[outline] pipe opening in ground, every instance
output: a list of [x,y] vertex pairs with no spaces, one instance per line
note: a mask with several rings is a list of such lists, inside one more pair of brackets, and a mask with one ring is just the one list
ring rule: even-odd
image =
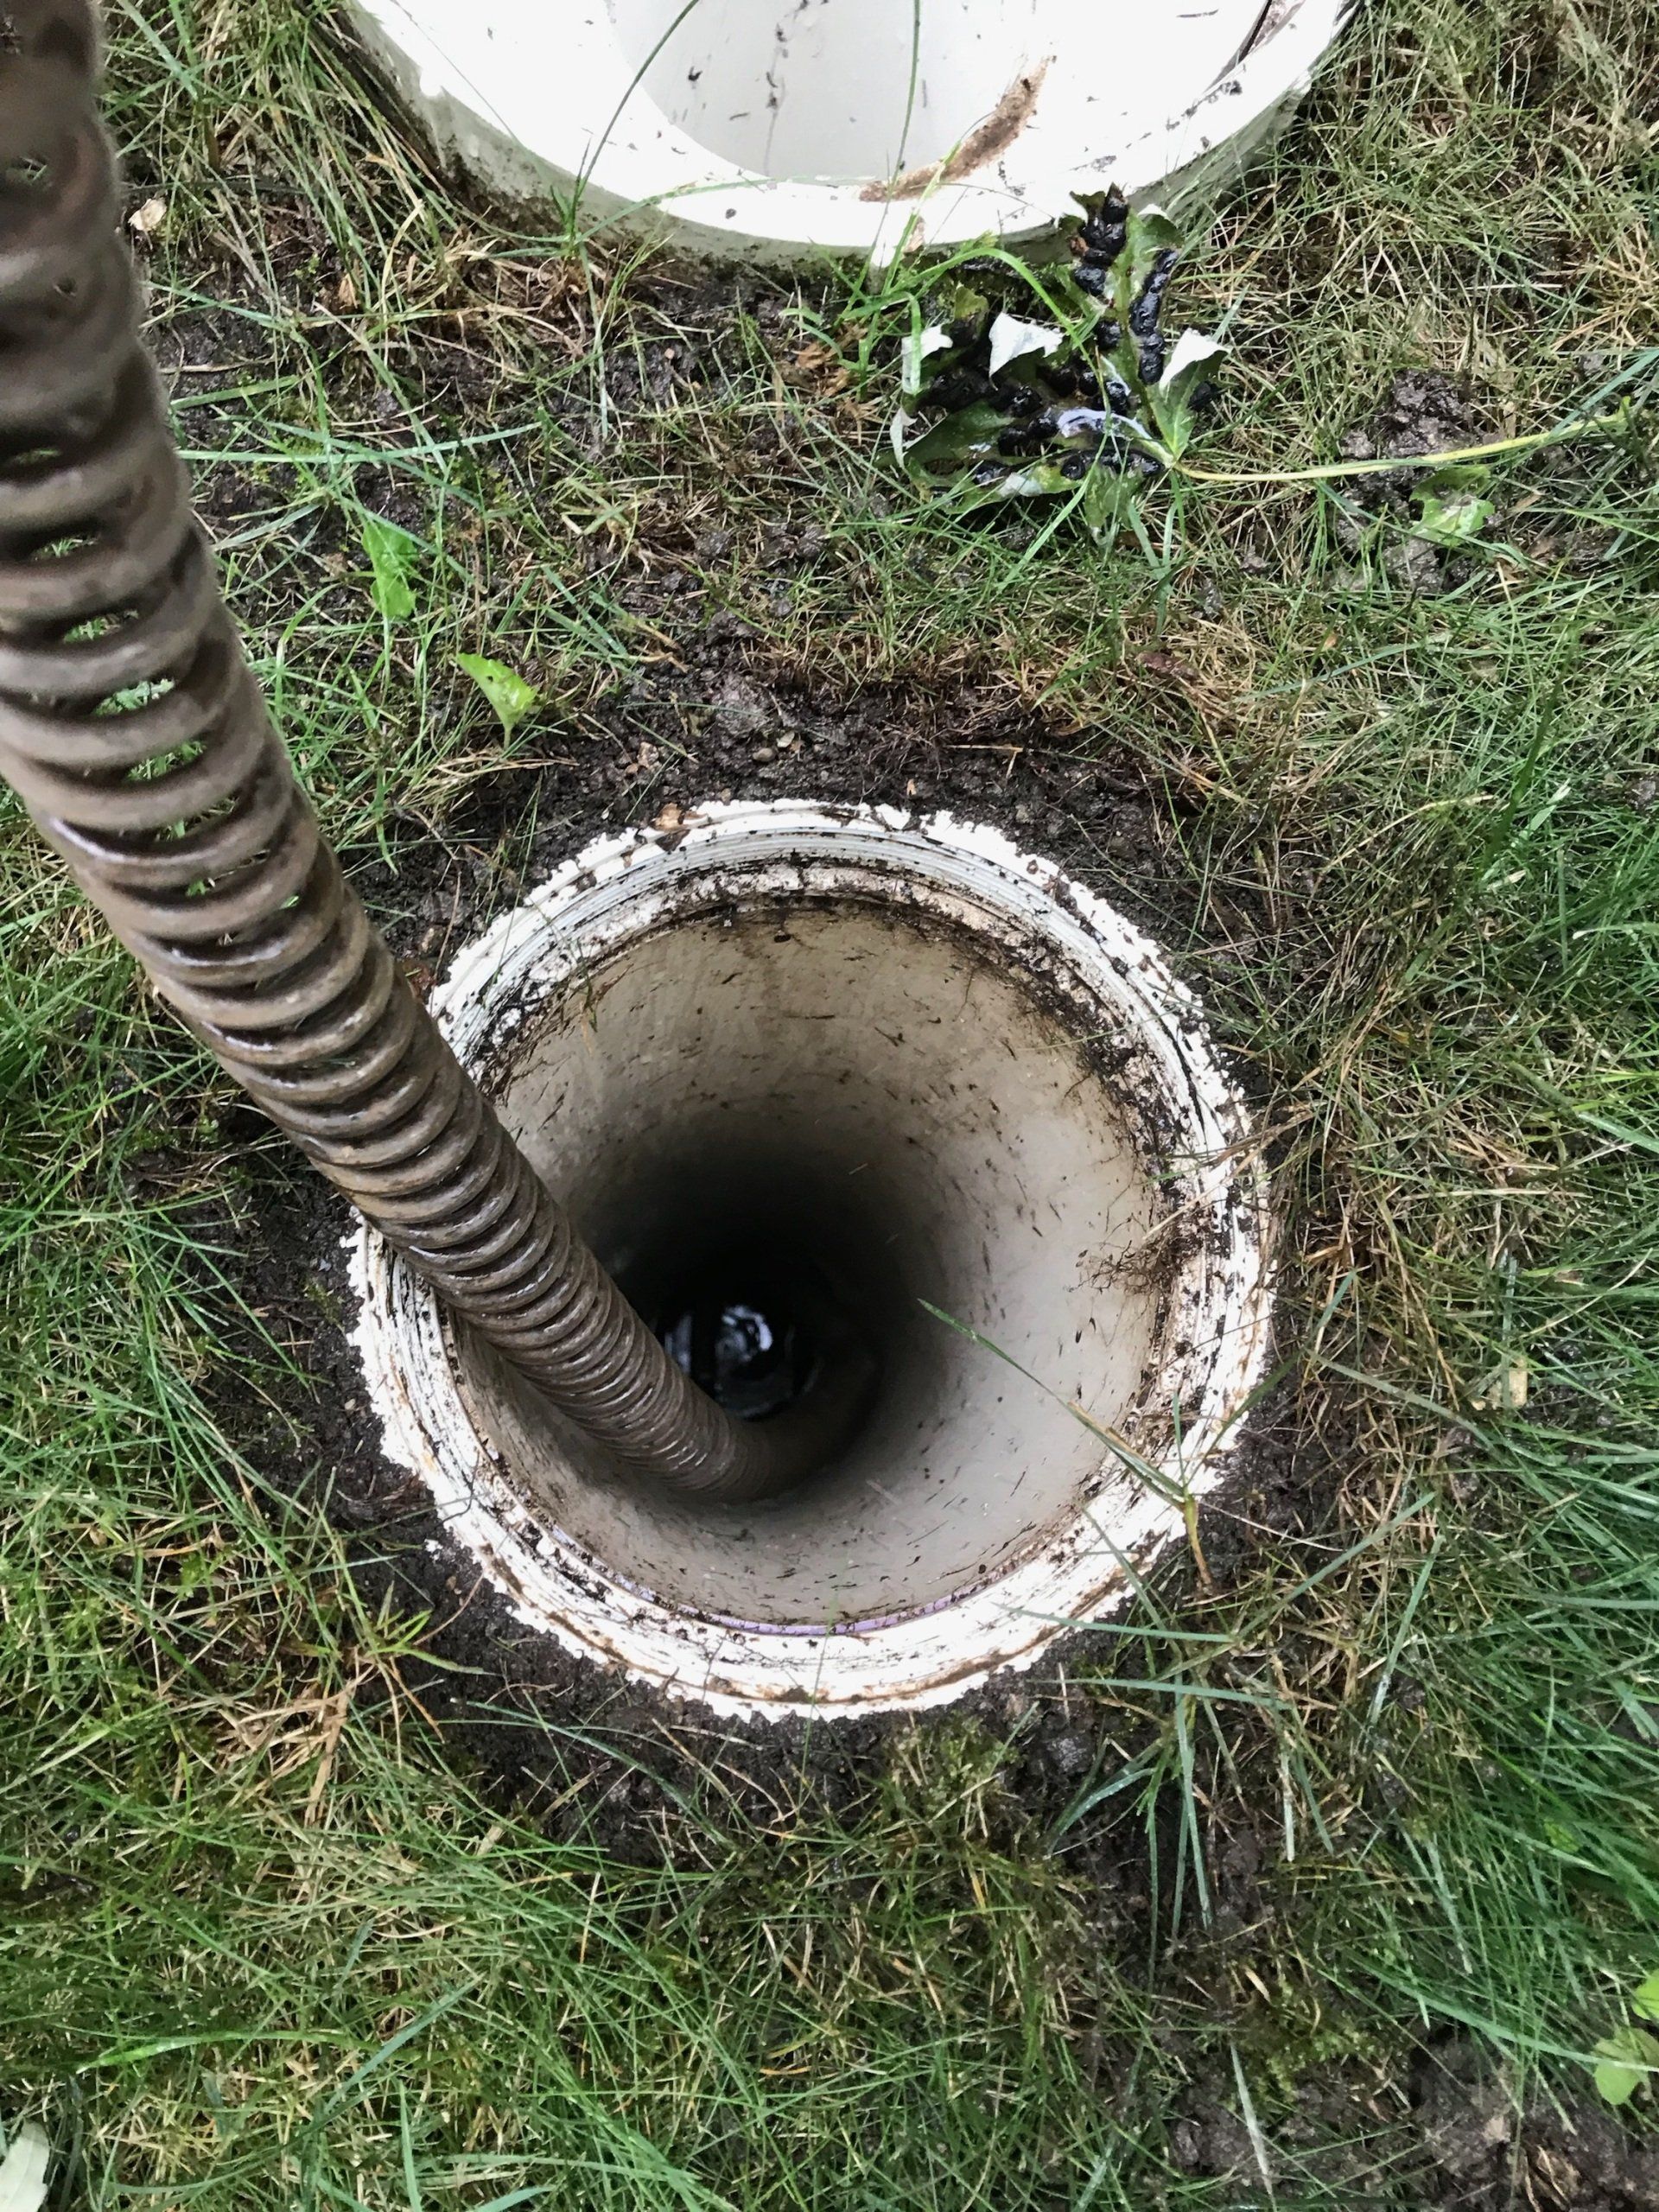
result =
[[[880,1371],[853,1439],[830,1465],[803,1469],[798,1487],[762,1505],[718,1506],[677,1499],[648,1479],[589,1470],[474,1347],[461,1357],[479,1421],[566,1532],[653,1594],[736,1619],[827,1625],[924,1606],[998,1570],[1052,1532],[1100,1462],[1099,1439],[1068,1409],[1074,1402],[1115,1426],[1128,1424],[1155,1335],[1173,1248],[1159,1235],[1166,1211],[1126,1105],[1097,1079],[1092,1049],[996,946],[899,902],[735,903],[721,888],[712,910],[686,911],[591,967],[538,1014],[499,1091],[503,1116],[638,1307],[659,1325],[692,1294],[706,1307],[727,1287],[797,1305],[818,1390],[837,1387],[842,1362],[874,1356]],[[936,1317],[951,1315],[1017,1357],[1046,1388],[1026,1384],[996,1354]]]
[[1202,1489],[1265,1347],[1266,1306],[1243,1114],[1211,1058],[1193,1009],[1144,938],[1052,869],[982,830],[785,804],[709,810],[675,838],[634,832],[573,867],[466,953],[437,998],[458,1046],[593,1249],[673,1351],[742,1419],[771,1420],[820,1399],[856,1412],[787,1491],[754,1503],[711,1503],[618,1470],[484,1345],[452,1329],[392,1258],[366,1245],[365,1356],[391,1443],[406,1433],[448,1525],[538,1626],[702,1695],[857,1701],[923,1694],[1039,1645],[1116,1590],[1150,1543],[1182,1526],[1179,1491]]

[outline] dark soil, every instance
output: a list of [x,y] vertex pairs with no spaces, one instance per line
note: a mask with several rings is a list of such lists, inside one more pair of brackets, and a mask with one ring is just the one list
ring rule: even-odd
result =
[[1077,871],[1129,877],[1121,904],[1135,906],[1134,879],[1159,880],[1173,828],[1166,800],[1135,755],[1099,730],[1054,725],[970,683],[872,683],[843,697],[772,667],[741,619],[720,616],[680,645],[681,664],[650,669],[581,745],[536,771],[505,769],[472,787],[438,843],[411,822],[390,868],[364,855],[357,875],[366,900],[400,950],[429,961],[458,930],[464,936],[594,836],[639,820],[670,827],[702,800],[792,798],[955,810],[990,822]]
[[[1411,370],[1396,376],[1374,415],[1344,435],[1338,448],[1344,460],[1368,461],[1445,453],[1469,447],[1494,434],[1483,422],[1473,398],[1440,371]],[[1350,479],[1344,486],[1351,510],[1338,518],[1338,540],[1356,550],[1363,540],[1366,518],[1389,518],[1398,525],[1409,525],[1413,517],[1413,494],[1421,490],[1425,471],[1404,468]],[[1422,596],[1433,596],[1465,577],[1468,565],[1413,535],[1395,531],[1383,561],[1395,586]]]
[[1294,2183],[1290,2161],[1313,2153],[1326,2192],[1345,2188],[1355,2209],[1443,2207],[1450,2212],[1645,2212],[1659,2203],[1659,2149],[1635,2137],[1624,2119],[1590,2100],[1536,2100],[1522,2107],[1485,2051],[1455,2036],[1440,2039],[1420,2053],[1404,2084],[1377,2085],[1357,2066],[1322,2066],[1298,2085],[1289,2113],[1278,2116],[1258,2146],[1238,2113],[1236,2090],[1230,2072],[1199,2083],[1169,2130],[1169,2158],[1185,2175],[1233,2183],[1241,2205],[1268,2205],[1261,2159],[1281,2190]]
[[1627,2120],[1603,2106],[1582,2099],[1537,2103],[1520,2113],[1504,2083],[1492,2076],[1490,2056],[1458,2039],[1431,2046],[1420,2059],[1414,2084],[1415,2105],[1432,2169],[1434,2201],[1474,2212],[1505,2212],[1517,2205],[1536,2206],[1542,2212],[1649,2212],[1659,2203],[1659,2145],[1634,2138]]

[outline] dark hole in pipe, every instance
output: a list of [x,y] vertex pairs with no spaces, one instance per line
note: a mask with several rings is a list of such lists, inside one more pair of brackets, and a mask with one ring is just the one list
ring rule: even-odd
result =
[[[693,910],[588,963],[563,995],[524,1014],[502,1041],[505,1110],[589,1243],[651,1327],[705,1338],[727,1390],[763,1383],[782,1402],[750,1431],[789,1444],[798,1478],[784,1493],[739,1504],[675,1495],[587,1453],[470,1345],[461,1345],[457,1380],[507,1496],[531,1501],[533,1522],[632,1590],[715,1619],[823,1632],[912,1613],[982,1586],[1069,1526],[1102,1484],[1103,1448],[1071,1406],[1133,1429],[1165,1341],[1164,1279],[1144,1255],[1168,1252],[1165,1210],[1126,1104],[1092,1068],[1097,1010],[1052,1002],[1001,945],[874,898],[729,909]],[[756,1374],[746,1344],[715,1344],[745,1322],[738,1306],[764,1319],[785,1357]],[[958,1315],[1043,1377],[1039,1389],[936,1317]],[[854,1416],[839,1441],[818,1422],[814,1402]],[[798,1417],[818,1450],[794,1452]],[[800,1258],[822,1273],[802,1286]]]
[[825,1374],[855,1334],[844,1306],[824,1276],[811,1262],[749,1242],[707,1254],[690,1271],[673,1280],[658,1306],[652,1326],[671,1357],[729,1413],[745,1421],[764,1421],[791,1406],[832,1377]]
[[671,1198],[660,1180],[650,1192],[635,1188],[629,1230],[608,1252],[618,1281],[675,1361],[730,1414],[746,1421],[790,1423],[798,1440],[798,1483],[819,1474],[852,1443],[877,1403],[884,1380],[880,1319],[893,1301],[892,1259],[870,1222],[842,1217],[839,1238],[826,1238],[833,1178],[815,1175],[811,1161],[798,1161],[792,1176],[777,1175],[777,1163],[753,1160],[748,1205],[739,1196],[745,1180],[734,1160],[717,1156],[680,1175]]

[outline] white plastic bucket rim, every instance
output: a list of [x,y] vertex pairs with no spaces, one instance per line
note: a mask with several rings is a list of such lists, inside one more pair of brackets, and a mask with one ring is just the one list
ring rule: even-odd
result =
[[[1038,242],[1075,217],[1074,195],[1116,186],[1128,195],[1168,200],[1206,190],[1279,127],[1338,32],[1354,0],[1220,0],[1205,10],[1159,0],[1134,11],[1078,6],[1074,0],[927,0],[921,21],[937,72],[952,79],[944,113],[920,140],[921,162],[906,153],[929,86],[924,54],[912,68],[881,50],[915,21],[899,0],[837,0],[850,28],[827,49],[819,20],[798,31],[813,0],[703,0],[687,19],[666,0],[351,0],[368,49],[446,157],[512,201],[581,200],[585,221],[664,234],[682,248],[721,257],[799,264],[819,255],[866,255],[879,264],[906,251],[948,249],[991,234],[1013,245]],[[703,86],[733,59],[753,54],[753,95],[744,110],[690,112]],[[774,131],[737,161],[709,142],[760,129],[757,104],[769,117],[802,115],[779,159]],[[790,75],[774,58],[817,32],[820,45]],[[791,173],[782,165],[794,143],[832,173]],[[846,163],[832,162],[841,114],[851,106]],[[874,144],[890,143],[891,165],[870,163]],[[887,124],[861,121],[879,98]]]

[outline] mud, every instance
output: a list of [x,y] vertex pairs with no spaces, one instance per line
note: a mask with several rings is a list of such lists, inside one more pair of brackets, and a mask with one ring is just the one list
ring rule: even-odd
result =
[[[1486,433],[1472,397],[1440,372],[1417,368],[1399,373],[1370,421],[1346,432],[1338,445],[1342,458],[1351,460],[1399,459],[1451,450],[1476,442]],[[1389,498],[1410,487],[1414,471],[1386,471],[1364,480],[1375,499]]]

